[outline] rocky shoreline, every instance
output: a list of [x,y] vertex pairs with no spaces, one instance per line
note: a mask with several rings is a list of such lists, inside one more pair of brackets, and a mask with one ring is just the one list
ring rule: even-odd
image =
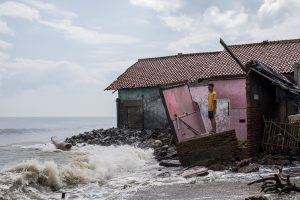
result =
[[[131,145],[136,147],[145,149],[152,148],[154,149],[154,156],[161,166],[172,167],[177,167],[181,165],[178,159],[175,143],[172,135],[171,130],[136,130],[128,129],[111,128],[107,129],[99,129],[86,132],[66,138],[65,142],[73,145],[82,144],[100,145],[104,146],[119,145]],[[259,171],[260,165],[267,165],[272,166],[280,165],[282,166],[299,165],[300,161],[296,157],[289,155],[278,155],[262,154],[257,160],[253,160],[250,158],[241,160],[237,158],[234,158],[226,163],[212,163],[206,167],[211,170],[216,171],[220,171],[229,170],[233,172],[244,173],[251,173]],[[258,186],[243,186],[240,191],[249,190],[249,192],[240,193],[239,199],[242,195],[244,199],[267,199],[265,196],[260,194]],[[223,191],[221,195],[226,194],[231,197],[235,195],[229,192],[227,192],[240,185],[238,184],[233,187],[229,187]],[[141,195],[147,194],[151,196],[152,192],[151,190],[135,194],[135,198],[139,199]],[[157,175],[160,177],[170,177],[170,172],[166,171]],[[203,184],[207,188],[211,188],[215,189],[216,182],[215,184]],[[292,193],[294,194],[290,196],[297,198],[300,195]],[[224,183],[218,185],[224,187]],[[175,184],[174,187],[177,191],[177,187]],[[205,193],[206,189],[200,192]],[[194,188],[189,190],[194,192]],[[169,199],[173,199],[172,194]],[[220,198],[217,194],[215,198]],[[248,197],[251,195],[259,195],[255,196]],[[212,196],[209,192],[208,196]],[[188,197],[186,195],[182,198]],[[196,190],[198,191],[198,186]]]
[[[108,129],[98,129],[86,132],[66,138],[65,142],[70,143],[74,146],[77,144],[86,144],[107,146],[116,145],[129,145],[144,149],[150,148],[154,149],[154,156],[161,166],[170,167],[178,167],[182,164],[179,162],[175,145],[175,141],[173,139],[172,134],[170,129],[166,130],[135,130],[131,129],[111,128]],[[231,161],[226,163],[219,162],[215,163],[211,163],[205,167],[207,167],[212,170],[218,171],[222,171],[228,169],[232,169],[237,172],[239,167],[234,167],[235,163]],[[247,169],[244,172],[248,173],[254,169]],[[246,166],[249,164],[248,162]]]
[[[84,143],[87,144],[107,146],[114,145],[131,145],[136,147],[145,149],[150,148],[154,148],[154,154],[155,158],[159,161],[170,160],[174,160],[171,165],[180,165],[177,157],[177,153],[171,132],[171,130],[138,130],[128,129],[112,128],[107,129],[98,129],[87,132],[82,133],[65,139],[65,143],[71,143],[74,147],[76,144],[80,144]],[[165,161],[160,163],[164,166]]]
[[[74,146],[77,144],[87,144],[107,146],[116,145],[129,145],[144,149],[150,148],[154,149],[154,154],[155,158],[159,161],[161,166],[172,167],[181,166],[178,158],[174,140],[170,129],[164,130],[136,130],[130,129],[112,128],[107,129],[98,129],[82,133],[65,139],[65,143],[70,143]],[[222,171],[228,169],[235,172],[250,173],[258,170],[259,164],[263,165],[267,164],[272,165],[281,164],[285,165],[292,164],[292,160],[294,161],[298,159],[290,156],[281,156],[273,160],[271,155],[265,155],[261,157],[255,162],[251,159],[239,159],[238,156],[232,160],[230,160],[226,163],[221,162],[211,163],[206,166],[211,170],[218,171]]]

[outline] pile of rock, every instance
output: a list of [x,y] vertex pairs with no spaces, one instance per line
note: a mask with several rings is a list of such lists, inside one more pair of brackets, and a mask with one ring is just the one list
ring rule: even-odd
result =
[[126,129],[110,128],[108,129],[100,129],[94,130],[73,136],[70,138],[66,138],[65,142],[71,143],[73,145],[80,143],[95,144],[104,146],[129,144],[130,145],[143,143],[158,133],[151,131],[143,131]]
[[170,130],[136,130],[128,129],[111,128],[107,129],[100,129],[94,130],[73,136],[69,138],[66,138],[65,143],[71,143],[73,146],[79,143],[93,144],[98,145],[106,146],[115,145],[132,145],[141,148],[153,148],[155,157],[159,161],[170,159],[177,159],[177,153]]

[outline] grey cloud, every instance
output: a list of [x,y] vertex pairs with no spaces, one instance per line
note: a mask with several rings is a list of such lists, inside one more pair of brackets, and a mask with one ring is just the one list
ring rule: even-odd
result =
[[[131,44],[136,43],[140,40],[138,38],[131,36],[123,35],[112,33],[104,33],[93,30],[82,26],[74,25],[72,19],[68,15],[66,11],[61,11],[55,7],[51,7],[51,4],[46,4],[38,3],[32,0],[23,0],[26,2],[37,7],[37,9],[29,6],[22,3],[14,2],[5,2],[0,5],[0,16],[4,16],[11,17],[20,18],[36,22],[40,24],[54,29],[59,31],[63,33],[66,39],[69,39],[81,42],[81,43],[89,45],[110,44]],[[48,11],[50,10],[54,12],[63,15],[58,17],[58,19],[54,19],[50,20],[45,18],[45,16],[41,16],[45,10]],[[0,24],[0,31],[5,28],[4,23]]]
[[[300,7],[300,2],[295,0],[266,0],[258,2],[256,1],[251,4],[247,1],[241,1],[237,4],[236,1],[226,1],[226,6],[220,1],[203,4],[203,2],[199,3],[207,7],[198,11],[189,7],[189,9],[181,9],[180,11],[171,13],[163,13],[159,14],[161,19],[167,27],[174,31],[178,32],[182,35],[169,43],[168,49],[175,52],[207,50],[215,50],[221,48],[218,44],[218,38],[223,37],[230,42],[250,42],[267,39],[271,40],[278,39],[298,38],[300,33],[296,27],[300,27],[300,15],[299,11]],[[193,3],[197,4],[197,0]]]
[[15,59],[5,58],[1,60],[0,81],[0,94],[4,95],[8,95],[12,93],[17,93],[21,91],[28,90],[34,90],[39,88],[48,87],[67,87],[73,85],[84,83],[90,83],[97,82],[91,74],[82,67],[72,63],[66,61],[62,61],[36,60],[19,58]]

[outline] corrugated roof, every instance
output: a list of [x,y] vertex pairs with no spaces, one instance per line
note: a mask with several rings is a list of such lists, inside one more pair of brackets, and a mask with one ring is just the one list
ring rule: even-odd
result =
[[[236,63],[225,50],[218,52],[210,52],[187,54],[180,54],[172,56],[140,59],[130,67],[109,86],[105,90],[116,90],[124,88],[153,87],[154,86],[165,85],[178,82],[194,82],[200,79],[240,76],[244,76],[244,73]],[[266,41],[259,43],[233,45],[229,46],[233,53],[245,64],[251,60],[258,60],[273,68],[281,73],[289,73],[293,71],[293,64],[300,61],[300,39],[296,39],[292,40]]]
[[247,63],[246,66],[247,67],[251,70],[262,76],[270,81],[272,85],[275,85],[283,89],[284,90],[288,91],[293,94],[298,95],[300,94],[300,90],[298,86],[290,81],[287,77],[282,74],[278,72],[274,68],[270,68],[270,67],[258,61],[254,61],[254,60]]

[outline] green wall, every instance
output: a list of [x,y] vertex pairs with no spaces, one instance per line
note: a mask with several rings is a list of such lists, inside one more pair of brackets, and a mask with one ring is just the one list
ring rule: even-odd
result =
[[155,87],[150,87],[152,88],[142,88],[122,89],[118,90],[118,95],[120,100],[143,100],[144,112],[144,129],[154,129],[156,128],[163,129],[168,127],[168,122],[164,106],[163,105],[160,95],[159,88]]

